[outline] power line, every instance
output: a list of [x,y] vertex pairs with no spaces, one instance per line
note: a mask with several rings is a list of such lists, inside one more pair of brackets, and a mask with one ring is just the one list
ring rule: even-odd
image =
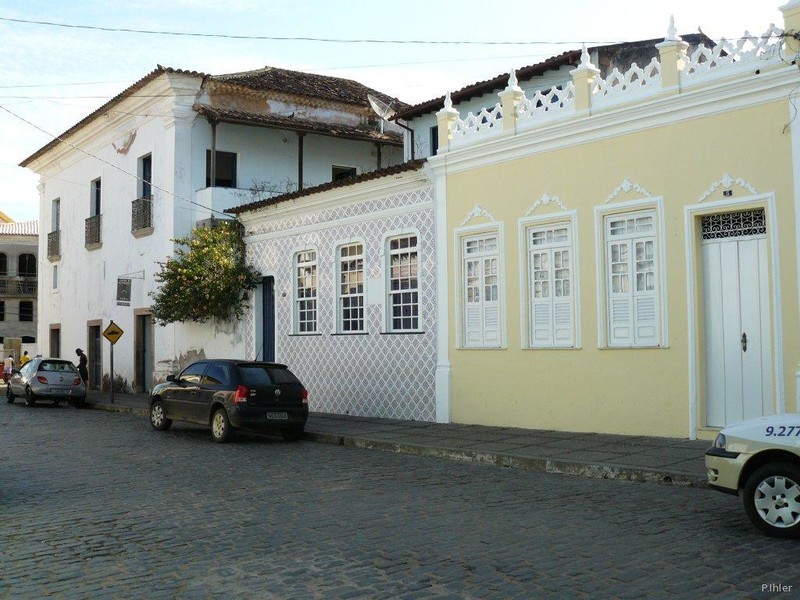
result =
[[582,41],[489,41],[467,40],[409,40],[366,38],[328,38],[304,36],[257,36],[253,35],[182,32],[162,30],[148,30],[128,28],[108,27],[11,18],[7,17],[0,17],[0,21],[73,29],[90,30],[117,33],[128,33],[152,35],[166,35],[170,36],[270,41],[302,41],[332,43],[433,45],[558,45],[569,44],[573,45],[588,44],[611,44],[620,42],[580,40]]
[[218,214],[227,218],[227,214],[196,202],[147,181],[137,175],[135,175],[116,165],[77,146],[59,136],[54,135],[2,105],[0,105],[0,109],[50,137],[94,159],[139,181],[148,183],[151,187],[171,196],[184,201],[190,204],[209,211]]
[[[117,33],[125,33],[187,37],[266,41],[298,41],[345,44],[388,44],[411,45],[463,45],[496,46],[553,45],[606,45],[623,43],[619,41],[597,40],[559,41],[528,40],[526,41],[466,40],[383,39],[377,38],[332,38],[305,36],[275,36],[186,32],[163,30],[152,30],[116,27],[107,27],[91,25],[62,23],[58,22],[0,17],[0,21],[43,26]],[[762,36],[752,35],[742,36],[724,37],[729,41],[736,39],[746,39],[755,40],[762,39]]]

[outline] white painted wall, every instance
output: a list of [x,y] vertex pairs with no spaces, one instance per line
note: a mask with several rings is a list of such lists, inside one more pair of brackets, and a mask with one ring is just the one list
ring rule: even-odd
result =
[[[49,354],[51,324],[60,326],[61,356],[73,360],[75,347],[88,348],[88,321],[101,320],[104,328],[112,319],[125,332],[114,348],[115,374],[134,384],[136,311],[147,311],[157,286],[154,276],[162,262],[174,252],[173,238],[187,236],[198,221],[209,217],[210,211],[198,203],[205,202],[205,150],[210,148],[211,126],[191,109],[201,78],[173,73],[158,77],[135,95],[87,125],[70,138],[70,143],[85,150],[89,155],[62,144],[31,165],[41,175],[40,198],[40,296],[37,337],[40,353]],[[217,130],[217,149],[238,152],[238,184],[250,187],[252,180],[296,179],[296,135],[289,132],[221,123]],[[153,327],[154,383],[199,357],[243,357],[244,339],[239,324],[188,324]],[[305,185],[330,182],[331,164],[353,164],[367,170],[375,169],[374,144],[308,135],[306,139]],[[153,180],[153,233],[139,238],[131,234],[131,205],[139,197],[138,158],[152,154]],[[90,182],[102,177],[102,247],[90,250],[85,247],[85,219],[90,216]],[[61,198],[61,257],[56,263],[47,260],[47,234],[52,231],[52,200]],[[131,306],[116,305],[117,278],[124,275],[132,277]],[[103,369],[107,374],[110,363],[110,344],[103,339]],[[403,150],[384,151],[384,165],[388,159],[399,163]],[[126,153],[117,152],[129,134],[136,134]],[[53,267],[59,270],[57,288],[53,289]],[[227,189],[218,202],[226,202]],[[245,194],[241,201],[255,200]]]

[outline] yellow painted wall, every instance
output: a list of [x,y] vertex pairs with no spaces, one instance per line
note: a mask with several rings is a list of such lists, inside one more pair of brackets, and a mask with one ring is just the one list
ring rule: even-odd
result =
[[[782,131],[791,118],[791,109],[785,101],[656,128],[647,131],[530,156],[447,176],[448,252],[453,252],[455,231],[477,203],[504,225],[505,284],[504,289],[506,348],[495,351],[456,348],[457,254],[449,260],[450,299],[450,358],[452,366],[451,417],[454,422],[564,430],[686,437],[689,433],[689,364],[687,324],[687,289],[684,206],[697,203],[704,193],[727,173],[750,183],[761,193],[775,192],[779,215],[767,225],[778,228],[782,295],[784,389],[787,411],[795,410],[795,373],[799,358],[794,204],[790,133]],[[666,238],[668,349],[598,349],[597,271],[594,209],[627,178],[663,200]],[[565,350],[522,350],[520,317],[520,261],[524,255],[519,246],[518,221],[544,193],[558,197],[568,210],[576,210],[580,269],[580,312],[581,348]],[[553,203],[537,208],[534,217],[559,211]],[[633,191],[621,194],[609,204],[643,197]],[[734,199],[751,194],[734,184]],[[721,187],[706,203],[723,198]],[[703,425],[702,398],[697,423]],[[485,223],[480,217],[469,224]]]

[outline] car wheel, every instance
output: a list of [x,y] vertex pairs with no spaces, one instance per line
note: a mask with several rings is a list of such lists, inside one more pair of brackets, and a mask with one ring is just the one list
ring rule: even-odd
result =
[[233,429],[227,414],[224,408],[218,408],[214,413],[211,420],[212,436],[215,442],[224,443],[231,440],[233,436]]
[[290,442],[298,441],[301,437],[303,433],[304,429],[303,427],[293,427],[281,430],[281,435],[285,441]]
[[153,428],[159,431],[164,431],[170,428],[172,424],[172,420],[166,417],[166,413],[163,404],[159,399],[151,404],[150,413],[150,423]]
[[25,396],[26,396],[25,403],[28,406],[32,406],[35,404],[36,398],[29,385],[26,389]]
[[53,406],[55,407],[59,407],[61,401],[59,400],[53,400]]
[[758,468],[747,480],[743,498],[745,511],[753,524],[763,532],[771,536],[789,538],[800,538],[800,467],[787,463],[771,463]]
[[85,400],[86,400],[85,396],[83,397],[75,398],[75,399],[71,401],[72,406],[79,409],[85,407]]
[[14,402],[16,397],[12,391],[10,383],[8,384],[7,385],[6,395],[7,401],[8,403],[12,403]]

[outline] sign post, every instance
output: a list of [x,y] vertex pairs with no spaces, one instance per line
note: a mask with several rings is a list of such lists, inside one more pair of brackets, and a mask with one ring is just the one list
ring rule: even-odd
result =
[[111,320],[107,328],[103,332],[103,336],[111,343],[110,356],[110,400],[113,405],[114,401],[114,346],[124,332],[122,329]]

